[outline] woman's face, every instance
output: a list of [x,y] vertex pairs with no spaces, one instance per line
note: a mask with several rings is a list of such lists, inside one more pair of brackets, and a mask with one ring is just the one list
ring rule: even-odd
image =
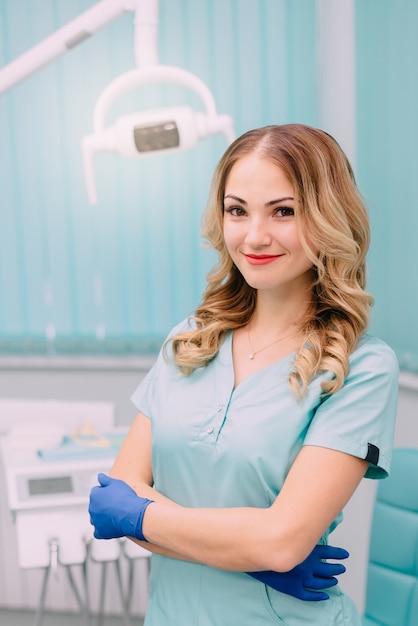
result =
[[270,161],[254,154],[242,157],[233,166],[226,180],[224,200],[224,215],[223,230],[226,247],[234,263],[250,286],[258,290],[275,290],[285,295],[290,289],[310,287],[312,280],[312,262],[306,254],[302,246],[295,217],[294,189],[281,168]]

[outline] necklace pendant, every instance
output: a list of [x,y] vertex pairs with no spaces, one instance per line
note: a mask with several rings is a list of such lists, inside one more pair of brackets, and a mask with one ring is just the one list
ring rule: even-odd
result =
[[253,360],[255,356],[255,354],[253,351],[252,353],[248,355],[248,358],[251,360]]

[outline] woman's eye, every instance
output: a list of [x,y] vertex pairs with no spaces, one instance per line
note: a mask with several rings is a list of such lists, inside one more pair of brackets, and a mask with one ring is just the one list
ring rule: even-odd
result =
[[240,207],[226,207],[225,210],[226,213],[228,213],[233,216],[238,217],[244,215],[245,215],[245,210]]
[[284,217],[293,216],[294,214],[294,209],[290,207],[278,207],[276,210],[276,215],[278,215],[280,217]]

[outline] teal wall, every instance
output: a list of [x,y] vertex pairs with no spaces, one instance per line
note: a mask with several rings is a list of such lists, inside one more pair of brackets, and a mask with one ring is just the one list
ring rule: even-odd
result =
[[403,368],[418,372],[418,3],[414,0],[357,0],[356,32],[357,81],[357,164],[359,183],[369,207],[372,227],[372,244],[369,256],[369,287],[375,297],[372,329],[395,348]]
[[[190,152],[128,160],[114,154],[100,153],[94,158],[99,203],[93,207],[87,201],[80,147],[81,137],[92,132],[92,111],[101,92],[111,80],[134,67],[132,14],[127,14],[0,97],[0,352],[132,352],[153,350],[172,325],[191,312],[199,300],[206,274],[214,262],[214,255],[200,246],[200,223],[214,166],[227,145],[222,137],[207,138]],[[353,0],[356,10],[356,59],[357,177],[370,209],[374,239],[369,257],[369,287],[376,299],[371,327],[395,348],[405,368],[418,370],[418,251],[417,97],[418,93],[418,4],[413,0]],[[159,61],[191,71],[207,84],[214,95],[218,111],[233,116],[237,135],[255,126],[295,121],[315,125],[324,124],[320,109],[321,68],[318,63],[318,4],[313,0],[160,0]],[[0,0],[0,66],[3,66],[96,3],[92,0]],[[112,116],[140,109],[189,103],[200,109],[198,99],[183,89],[165,85],[143,88],[125,96],[112,108]]]

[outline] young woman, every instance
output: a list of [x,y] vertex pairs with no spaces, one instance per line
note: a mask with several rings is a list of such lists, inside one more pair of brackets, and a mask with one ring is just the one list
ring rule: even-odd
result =
[[91,495],[90,514],[97,538],[130,536],[153,552],[147,626],[246,626],[281,625],[356,626],[361,621],[352,601],[336,585],[327,590],[328,600],[312,603],[294,589],[319,586],[314,576],[329,576],[329,572],[315,572],[326,553],[317,553],[341,518],[341,512],[363,477],[384,478],[389,471],[396,410],[398,366],[394,354],[384,342],[366,333],[372,297],[365,290],[365,258],[369,242],[369,221],[349,163],[336,141],[326,133],[307,126],[294,124],[256,129],[241,136],[227,150],[216,170],[203,233],[219,255],[219,263],[209,276],[202,302],[195,313],[172,331],[157,362],[132,396],[139,411],[111,472],[113,478],[101,475]]

